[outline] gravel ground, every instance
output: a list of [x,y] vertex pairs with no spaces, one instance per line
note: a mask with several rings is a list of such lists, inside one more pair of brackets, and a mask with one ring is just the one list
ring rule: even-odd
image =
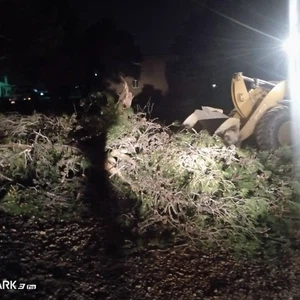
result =
[[265,299],[300,299],[300,253],[296,252],[291,256],[272,260],[259,259],[247,261],[220,254],[205,254],[194,252],[188,249],[178,248],[165,251],[149,251],[128,256],[120,256],[114,251],[118,242],[115,238],[112,229],[108,230],[100,220],[90,219],[80,223],[62,222],[48,222],[41,220],[10,217],[2,213],[0,217],[0,285],[2,280],[15,280],[19,283],[36,284],[37,290],[0,290],[0,299],[24,300],[29,299],[47,300],[54,299],[68,300],[73,299],[88,300],[93,299],[102,300],[140,300],[144,299],[159,300],[229,299],[233,300],[250,299],[256,300]]

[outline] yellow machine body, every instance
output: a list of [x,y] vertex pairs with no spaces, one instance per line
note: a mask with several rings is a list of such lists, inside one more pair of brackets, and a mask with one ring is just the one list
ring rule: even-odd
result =
[[[183,123],[184,127],[193,128],[198,122],[207,121],[215,119],[219,119],[221,124],[215,131],[214,133],[223,137],[226,136],[226,132],[234,130],[237,134],[240,142],[245,140],[254,134],[257,125],[266,112],[272,108],[278,106],[280,101],[284,100],[287,93],[287,81],[273,82],[268,82],[263,80],[246,77],[241,72],[234,74],[231,83],[231,95],[234,108],[232,112],[228,116],[224,115],[222,110],[209,107],[203,107],[202,110],[197,110],[186,119]],[[202,128],[206,130],[210,128]]]

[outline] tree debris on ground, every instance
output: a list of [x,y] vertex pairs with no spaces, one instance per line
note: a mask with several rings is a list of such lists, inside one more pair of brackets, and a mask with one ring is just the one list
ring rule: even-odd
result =
[[[97,92],[81,102],[82,109],[81,116],[75,114],[71,116],[51,117],[40,114],[30,116],[12,115],[0,115],[2,134],[0,147],[1,155],[0,169],[2,192],[1,207],[4,211],[16,214],[44,214],[78,216],[87,210],[84,197],[88,178],[86,173],[92,164],[80,146],[80,141],[92,139],[100,135],[105,135],[106,141],[105,149],[107,156],[104,165],[109,175],[109,179],[120,200],[118,204],[119,214],[118,221],[121,227],[129,231],[140,241],[144,239],[149,244],[147,238],[151,236],[151,244],[158,246],[187,243],[192,247],[206,247],[251,254],[267,249],[272,252],[289,249],[292,243],[291,231],[293,220],[299,213],[299,185],[295,179],[292,164],[292,151],[288,148],[283,148],[273,153],[257,152],[252,149],[240,149],[233,146],[227,147],[218,136],[210,136],[204,131],[199,133],[183,130],[175,133],[168,127],[147,119],[143,112],[136,113],[130,108],[126,108],[113,97],[107,94]],[[97,144],[93,144],[95,155],[100,155]],[[127,206],[126,198],[133,200],[134,205]],[[74,138],[79,133],[80,138]]]
[[[143,112],[134,113],[131,108],[125,108],[111,95],[97,92],[81,102],[82,110],[71,116],[21,115],[0,115],[0,186],[0,254],[1,260],[0,277],[37,284],[38,291],[17,291],[4,293],[4,299],[143,299],[297,299],[300,294],[298,287],[299,236],[299,200],[300,188],[296,178],[297,170],[293,170],[291,149],[283,148],[271,153],[225,146],[218,136],[210,136],[205,132],[179,131],[148,119]],[[101,218],[95,216],[87,198],[91,196],[96,203],[110,202],[106,208],[113,208],[115,215],[103,209]],[[105,192],[99,175],[106,172],[110,185],[110,193]],[[117,230],[106,221],[117,215]],[[99,190],[92,192],[89,188],[97,186]],[[241,255],[237,259],[230,252]],[[97,139],[105,140],[105,146]],[[253,255],[249,261],[246,255]]]
[[227,148],[218,136],[211,136],[203,131],[199,133],[184,131],[173,133],[169,128],[152,121],[147,120],[143,114],[134,114],[123,115],[123,123],[112,127],[109,132],[106,148],[110,151],[109,162],[112,181],[119,191],[137,199],[136,211],[122,214],[121,222],[130,226],[138,221],[138,227],[133,229],[139,235],[148,234],[155,235],[156,243],[164,243],[159,237],[163,237],[164,241],[169,238],[174,244],[187,242],[196,247],[210,247],[250,254],[270,246],[272,252],[276,247],[283,248],[290,246],[290,231],[292,214],[296,219],[299,214],[299,185],[295,178],[292,162],[292,150],[286,147],[272,153],[257,152],[252,149],[242,149],[231,146]]
[[82,200],[85,178],[85,170],[88,166],[88,162],[83,155],[79,148],[71,145],[68,140],[68,136],[73,127],[74,119],[65,116],[61,117],[50,117],[40,114],[36,114],[29,116],[23,116],[19,114],[12,114],[10,115],[0,115],[0,126],[2,131],[2,135],[0,143],[1,158],[0,163],[0,180],[2,197],[0,205],[2,210],[15,214],[43,215],[48,214],[57,217],[63,214],[70,215],[75,215],[82,210]]

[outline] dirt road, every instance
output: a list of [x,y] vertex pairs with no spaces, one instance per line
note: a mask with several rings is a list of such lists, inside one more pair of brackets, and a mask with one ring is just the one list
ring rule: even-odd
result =
[[24,300],[28,299],[45,300],[51,299],[72,300],[89,300],[93,299],[102,300],[140,300],[144,299],[159,300],[169,300],[227,299],[234,300],[251,299],[255,300],[264,299],[300,300],[300,254],[296,252],[293,256],[274,260],[259,259],[248,261],[238,260],[226,255],[197,253],[181,248],[165,251],[149,251],[128,256],[121,256],[116,254],[116,240],[105,228],[101,221],[90,219],[79,223],[57,222],[48,222],[41,220],[10,217],[1,213],[0,218],[0,285],[3,280],[15,280],[19,283],[36,284],[36,290],[0,290],[0,299]]

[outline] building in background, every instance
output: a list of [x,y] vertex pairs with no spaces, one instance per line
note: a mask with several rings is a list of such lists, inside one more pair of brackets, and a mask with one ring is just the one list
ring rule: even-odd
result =
[[[140,96],[142,94],[146,94],[151,96],[151,91],[158,92],[163,96],[167,94],[169,90],[169,85],[167,75],[167,68],[168,64],[176,60],[176,57],[169,55],[157,55],[155,56],[147,56],[143,58],[142,62],[132,63],[140,66],[140,74],[139,78],[135,78],[131,76],[125,76],[124,79],[128,86],[130,91],[134,97]],[[112,83],[108,88],[113,89],[119,94],[122,92],[123,87],[123,83]]]
[[176,56],[166,55],[160,55],[156,56],[146,56],[140,64],[141,70],[140,78],[124,77],[133,95],[136,96],[141,93],[142,93],[144,89],[152,89],[158,91],[160,91],[162,95],[166,95],[169,90],[169,86],[167,76],[167,65],[172,62],[176,60]]

